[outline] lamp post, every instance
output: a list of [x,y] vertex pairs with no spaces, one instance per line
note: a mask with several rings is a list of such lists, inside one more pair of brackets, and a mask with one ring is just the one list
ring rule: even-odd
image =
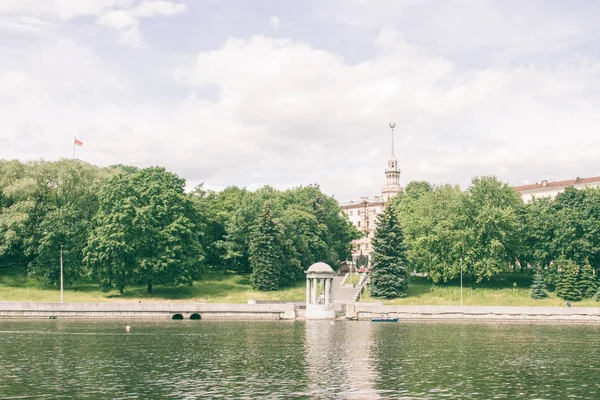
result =
[[463,273],[462,256],[460,259],[460,296],[461,306],[463,306]]
[[60,252],[60,302],[63,303],[63,246],[61,243]]

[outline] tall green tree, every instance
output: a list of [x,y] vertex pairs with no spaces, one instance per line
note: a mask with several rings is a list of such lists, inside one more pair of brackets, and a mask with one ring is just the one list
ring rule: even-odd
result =
[[549,297],[546,291],[547,290],[542,273],[538,271],[535,275],[534,279],[530,288],[531,290],[530,297],[534,299],[541,299]]
[[430,190],[419,191],[417,196],[413,190],[401,198],[397,206],[399,216],[402,221],[408,247],[408,258],[411,266],[421,272],[426,272],[434,282],[445,281],[452,279],[460,274],[460,259],[464,254],[466,235],[462,217],[461,219],[463,195],[458,186],[444,185],[435,187]]
[[558,194],[555,199],[555,215],[556,227],[551,245],[554,257],[558,258],[561,254],[582,266],[587,260],[591,263],[594,269],[598,269],[600,265],[600,189],[576,189],[572,187],[567,187],[564,192]]
[[593,298],[597,292],[598,288],[598,280],[592,267],[587,260],[580,269],[578,277],[578,289],[581,294],[582,298]]
[[258,290],[263,291],[273,291],[279,289],[281,274],[281,265],[283,261],[283,243],[282,245],[283,231],[282,226],[273,217],[269,203],[265,203],[257,222],[256,228],[250,241],[249,252],[249,260],[252,268],[251,281],[253,287]]
[[511,187],[505,183],[501,182],[494,176],[473,178],[471,186],[467,190],[463,198],[463,208],[461,213],[462,223],[466,234],[466,238],[463,251],[465,264],[468,272],[478,280],[489,279],[515,265],[520,251],[520,231],[519,210],[523,205],[520,195]]
[[60,282],[60,253],[62,248],[63,268],[63,280],[66,287],[70,285],[83,274],[83,249],[86,244],[89,221],[81,216],[80,211],[73,206],[66,206],[50,212],[45,216],[40,226],[42,234],[35,259],[29,265],[28,270],[30,275],[38,277],[52,285],[58,286]]
[[562,299],[570,301],[579,301],[583,298],[579,288],[578,282],[579,268],[575,262],[566,258],[562,257],[556,262],[559,273],[558,281],[556,287],[556,294]]
[[93,271],[107,289],[114,285],[121,293],[126,286],[136,283],[145,283],[150,293],[154,285],[174,286],[180,284],[189,284],[200,277],[202,270],[203,251],[201,244],[202,227],[191,199],[184,192],[185,181],[162,168],[144,168],[132,174],[120,174],[105,182],[100,193],[100,207],[93,221],[93,227],[85,249],[86,259]]
[[[21,268],[27,266],[30,274],[48,278],[51,284],[56,282],[52,277],[55,265],[45,254],[53,237],[59,237],[67,230],[82,232],[85,236],[85,227],[76,227],[75,225],[85,225],[94,214],[97,208],[97,190],[101,181],[107,172],[97,167],[74,160],[62,160],[53,162],[39,161],[23,163],[17,161],[0,162],[0,264],[17,265]],[[64,242],[63,246],[71,251],[80,247],[80,243]],[[80,240],[81,234],[63,236],[61,240]],[[79,259],[73,265],[81,266],[81,254],[77,251]],[[54,249],[50,253],[57,255],[59,250]],[[69,225],[68,229],[59,225]],[[56,256],[51,260],[59,260]]]
[[554,254],[553,243],[555,236],[557,220],[556,219],[556,209],[553,198],[548,197],[543,197],[539,198],[534,198],[528,203],[521,208],[519,217],[521,222],[520,234],[521,240],[521,248],[519,259],[522,265],[532,264],[545,268],[549,268],[556,255]]
[[224,245],[227,232],[227,227],[231,222],[237,209],[241,207],[243,203],[243,199],[247,191],[234,186],[230,186],[219,192],[216,192],[204,189],[203,185],[199,185],[189,194],[195,206],[197,214],[205,227],[205,231],[203,236],[205,245],[205,264],[210,267],[223,270],[229,267],[226,257],[227,246]]
[[408,261],[406,255],[407,247],[405,242],[401,224],[393,207],[388,207],[379,216],[376,223],[375,237],[372,242],[373,246],[372,263],[373,266],[371,278],[371,292],[372,296],[386,299],[397,298],[406,296],[409,282]]
[[223,260],[227,268],[238,272],[247,273],[253,272],[249,259],[249,243],[260,213],[264,205],[267,201],[271,203],[272,212],[277,212],[279,209],[279,195],[281,194],[272,187],[266,186],[254,192],[245,191],[242,197],[239,205],[229,220],[226,226],[226,233],[223,241],[219,244],[224,250]]

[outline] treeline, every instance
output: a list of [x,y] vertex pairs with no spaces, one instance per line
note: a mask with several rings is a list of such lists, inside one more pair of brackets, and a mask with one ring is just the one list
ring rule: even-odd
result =
[[135,167],[119,165],[103,168],[73,160],[26,162],[0,160],[0,271],[17,268],[51,285],[59,283],[59,255],[62,247],[65,286],[83,277],[101,284],[104,290],[115,288],[122,292],[128,285],[145,284],[151,292],[153,285],[173,285],[188,284],[201,278],[206,267],[224,271],[231,270],[250,274],[254,286],[261,290],[276,290],[302,278],[304,269],[315,261],[324,261],[334,265],[349,257],[350,242],[360,234],[341,214],[338,202],[320,191],[318,185],[280,191],[267,186],[254,192],[232,186],[218,193],[206,190],[200,185],[189,193],[185,192],[185,180],[170,172],[158,167],[139,169]]
[[412,182],[407,185],[404,192],[395,198],[393,204],[404,231],[407,248],[408,266],[420,272],[426,272],[433,282],[447,281],[458,277],[462,268],[465,274],[478,282],[508,271],[518,271],[539,272],[548,287],[567,300],[575,300],[596,296],[598,285],[597,273],[600,266],[600,189],[589,188],[580,190],[570,187],[553,199],[543,197],[524,204],[519,194],[510,186],[492,177],[473,178],[469,188],[463,192],[458,186],[444,185],[435,186],[425,182]]

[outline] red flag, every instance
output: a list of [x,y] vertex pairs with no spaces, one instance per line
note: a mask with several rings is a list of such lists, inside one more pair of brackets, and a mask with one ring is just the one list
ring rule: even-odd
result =
[[80,147],[83,145],[83,142],[79,140],[76,137],[74,140],[74,144]]

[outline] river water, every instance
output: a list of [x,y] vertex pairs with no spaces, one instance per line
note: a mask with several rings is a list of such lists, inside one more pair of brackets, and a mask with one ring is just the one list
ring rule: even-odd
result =
[[442,323],[382,323],[360,322],[280,321],[130,321],[132,332],[126,335],[124,321],[22,321],[0,320],[0,398],[75,399],[135,398],[142,399],[177,398],[246,398],[375,399],[380,398],[405,399],[568,399],[600,399],[600,326],[573,325]]

